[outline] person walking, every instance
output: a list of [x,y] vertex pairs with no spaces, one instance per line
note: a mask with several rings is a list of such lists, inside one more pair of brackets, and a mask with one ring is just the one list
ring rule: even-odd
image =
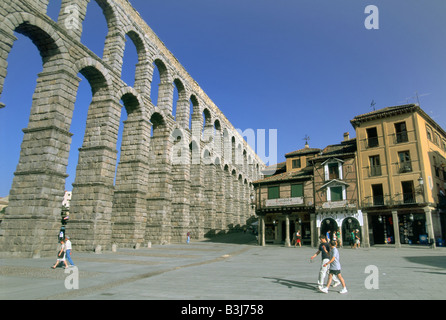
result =
[[65,247],[63,239],[60,242],[60,249],[58,252],[57,259],[56,263],[50,268],[54,269],[61,263],[59,262],[63,262],[65,266],[63,267],[67,268],[68,266],[65,257]]
[[328,288],[329,288],[333,278],[335,276],[337,277],[342,285],[342,289],[339,293],[343,294],[348,292],[346,286],[345,281],[342,276],[341,273],[341,268],[339,252],[337,248],[336,249],[337,243],[336,241],[331,241],[330,244],[330,260],[323,265],[326,267],[330,266],[329,272],[329,276],[327,284],[327,286],[323,288],[320,288],[320,291],[324,293],[328,293]]
[[[325,236],[321,235],[320,236],[320,244],[318,250],[310,259],[312,261],[317,255],[321,254],[321,265],[318,277],[318,288],[321,289],[323,288],[325,278],[328,273],[329,269],[326,264],[330,261],[330,247]],[[341,282],[336,278],[335,277],[335,282],[333,286],[334,287],[338,286]]]
[[298,243],[299,247],[301,247],[301,236],[299,231],[298,230],[295,234],[296,239],[295,241],[295,246],[294,244],[295,248]]
[[66,236],[65,239],[65,246],[66,258],[70,264],[71,266],[75,266],[73,260],[72,262],[71,254],[72,246],[71,241],[70,241],[68,236]]
[[355,236],[355,242],[354,247],[355,249],[360,248],[360,244],[359,229],[356,229]]
[[191,243],[190,242],[190,232],[187,232],[187,244]]
[[338,247],[342,247],[341,235],[339,227],[336,232],[336,236],[338,245]]

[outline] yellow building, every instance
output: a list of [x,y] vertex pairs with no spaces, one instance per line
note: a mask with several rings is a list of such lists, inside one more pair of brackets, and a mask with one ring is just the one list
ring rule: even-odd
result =
[[362,241],[365,245],[384,244],[390,243],[399,246],[406,243],[413,244],[434,241],[439,238],[444,238],[445,226],[444,214],[439,211],[438,204],[445,188],[446,144],[446,132],[416,104],[389,107],[354,117],[351,123],[356,130],[358,166],[358,189],[365,228]]

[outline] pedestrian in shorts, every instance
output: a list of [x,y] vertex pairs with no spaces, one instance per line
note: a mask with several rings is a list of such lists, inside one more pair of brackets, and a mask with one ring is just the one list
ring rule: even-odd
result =
[[328,293],[328,289],[331,283],[334,276],[338,278],[341,283],[343,288],[342,289],[339,293],[343,294],[348,292],[346,286],[345,282],[341,274],[341,267],[339,253],[338,249],[336,248],[337,244],[336,241],[331,241],[330,244],[330,255],[331,259],[323,266],[330,266],[328,282],[327,281],[327,286],[319,290],[324,293]]

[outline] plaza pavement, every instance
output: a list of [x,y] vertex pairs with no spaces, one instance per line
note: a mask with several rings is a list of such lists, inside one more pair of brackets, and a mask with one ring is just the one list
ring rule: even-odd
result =
[[[212,300],[232,300],[250,302],[266,300],[444,300],[446,296],[446,248],[406,247],[396,249],[392,247],[379,247],[352,249],[348,247],[340,249],[342,272],[348,288],[348,294],[339,294],[340,287],[330,289],[327,295],[316,290],[316,283],[320,265],[320,255],[311,264],[309,259],[317,250],[307,246],[296,248],[277,245],[257,246],[253,235],[240,233],[217,238],[212,241],[193,241],[189,244],[154,245],[150,248],[128,249],[119,249],[115,252],[104,252],[100,254],[75,252],[77,244],[73,243],[73,259],[77,268],[67,269],[58,268],[54,270],[49,267],[55,263],[56,258],[23,259],[18,258],[0,259],[0,300],[58,300],[62,299],[85,300],[179,300],[187,301]],[[75,271],[78,271],[78,282],[75,281]],[[77,284],[78,288],[69,289]]]

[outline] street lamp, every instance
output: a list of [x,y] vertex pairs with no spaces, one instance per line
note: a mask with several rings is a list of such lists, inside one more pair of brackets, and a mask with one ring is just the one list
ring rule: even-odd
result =
[[251,201],[251,208],[254,209],[255,208],[255,204],[254,199],[255,198],[253,193],[252,195],[251,193],[250,197]]
[[420,176],[418,179],[420,190],[421,195],[422,193],[423,198],[423,202],[425,202],[424,186],[424,181],[421,175]]
[[418,180],[420,187],[421,191],[424,191],[424,181],[421,175],[418,179]]

